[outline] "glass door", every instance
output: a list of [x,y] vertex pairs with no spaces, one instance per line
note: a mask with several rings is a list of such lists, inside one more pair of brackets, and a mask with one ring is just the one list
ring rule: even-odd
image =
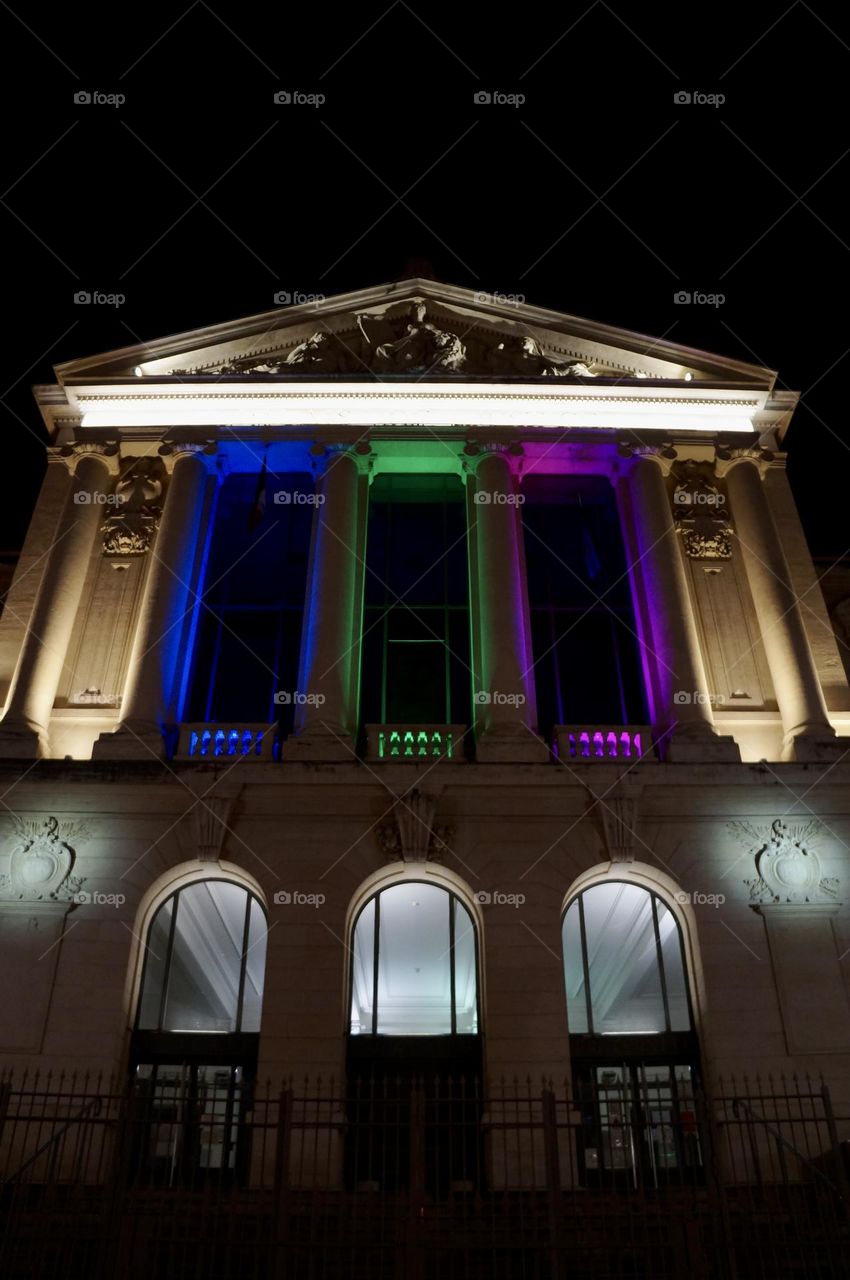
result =
[[703,1161],[696,1111],[693,1070],[689,1064],[669,1063],[624,1062],[584,1067],[578,1082],[577,1094],[582,1116],[581,1164],[586,1185],[595,1187],[651,1189],[701,1180]]
[[140,1184],[161,1187],[202,1183],[210,1179],[227,1180],[235,1176],[244,1160],[240,1135],[240,1120],[246,1105],[246,1091],[243,1070],[239,1065],[168,1064],[141,1063],[135,1069],[133,1080],[133,1106],[131,1118],[133,1156],[131,1165],[133,1180]]

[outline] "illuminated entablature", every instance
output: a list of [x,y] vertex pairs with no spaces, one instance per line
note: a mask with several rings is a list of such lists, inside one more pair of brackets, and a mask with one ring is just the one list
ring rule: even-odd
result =
[[768,428],[782,432],[796,397],[772,395],[776,376],[772,371],[535,307],[487,299],[489,295],[422,280],[411,280],[273,312],[57,366],[59,388],[39,388],[38,399],[49,426],[75,425],[86,432],[113,430],[125,439],[144,438],[169,430],[205,428],[212,437],[232,431],[294,434],[369,428],[380,437],[434,432],[451,436],[477,430],[508,430],[526,437],[555,430],[579,437],[601,433],[662,433],[672,437],[763,434]]

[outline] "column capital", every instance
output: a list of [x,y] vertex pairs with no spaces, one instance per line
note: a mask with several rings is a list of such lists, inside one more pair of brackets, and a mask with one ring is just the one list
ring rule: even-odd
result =
[[340,443],[327,445],[316,443],[310,448],[310,459],[314,476],[317,481],[329,471],[336,461],[343,457],[347,458],[354,463],[360,475],[368,475],[371,481],[376,457],[368,441],[361,441],[354,445]]
[[75,475],[80,464],[87,458],[95,458],[103,462],[109,475],[118,475],[120,466],[119,446],[112,442],[75,442],[60,449],[59,454],[72,475]]
[[734,466],[742,462],[749,462],[755,465],[762,479],[770,465],[774,462],[776,455],[773,451],[761,448],[757,445],[741,447],[730,447],[718,445],[715,452],[715,471],[718,478],[724,478]]
[[617,447],[619,458],[623,460],[619,465],[615,464],[615,470],[621,474],[641,460],[645,460],[655,463],[665,477],[669,475],[673,465],[678,457],[677,451],[669,441],[656,444],[648,444],[626,440],[620,442]]
[[462,472],[471,476],[475,475],[482,464],[494,457],[499,457],[505,461],[513,475],[518,476],[521,470],[524,454],[523,446],[516,442],[481,442],[475,441],[466,443],[460,459]]
[[206,441],[202,443],[198,442],[166,442],[159,446],[158,452],[168,473],[172,473],[178,460],[183,457],[214,457],[217,453],[217,447],[215,442]]

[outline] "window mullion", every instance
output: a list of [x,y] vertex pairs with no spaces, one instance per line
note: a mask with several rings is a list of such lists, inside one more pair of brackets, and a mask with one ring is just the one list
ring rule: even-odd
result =
[[587,1018],[588,1034],[594,1034],[593,1018],[589,972],[587,942],[584,912],[582,896],[579,896],[578,900],[582,961],[585,991],[586,1013]]
[[163,981],[157,1025],[158,1032],[164,1030],[164,1023],[168,989],[170,981],[170,975],[179,899],[179,891],[174,894],[173,905],[163,976]]
[[453,895],[449,894],[449,927],[450,963],[451,1035],[456,1035],[457,1028],[456,1007],[456,978],[455,974],[456,956],[455,951],[456,909],[456,900]]
[[650,894],[652,910],[652,915],[656,946],[657,957],[665,1021],[665,1029],[668,1034],[671,1030],[671,1024],[667,989],[657,912],[657,900],[655,894]]
[[249,942],[251,913],[253,900],[249,893],[246,899],[245,921],[243,928],[242,950],[240,960],[240,968],[236,1014],[235,1027],[236,1032],[241,1031],[243,1001],[247,964],[247,954]]
[[380,892],[375,896],[375,908],[373,950],[373,1001],[372,1024],[372,1034],[377,1035],[378,1019],[378,990],[379,956],[380,920]]

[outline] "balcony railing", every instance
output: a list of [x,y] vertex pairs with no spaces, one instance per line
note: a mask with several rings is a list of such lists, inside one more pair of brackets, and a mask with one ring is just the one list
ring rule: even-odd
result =
[[367,759],[374,762],[385,761],[408,762],[434,760],[440,758],[454,762],[463,760],[463,739],[466,729],[461,725],[390,725],[366,725]]
[[273,758],[276,726],[267,724],[233,725],[197,723],[181,725],[175,759],[180,760],[204,761],[242,758],[246,760],[269,761]]
[[649,726],[608,726],[556,726],[554,733],[555,750],[559,759],[565,762],[595,762],[614,761],[631,763],[636,761],[655,758]]

